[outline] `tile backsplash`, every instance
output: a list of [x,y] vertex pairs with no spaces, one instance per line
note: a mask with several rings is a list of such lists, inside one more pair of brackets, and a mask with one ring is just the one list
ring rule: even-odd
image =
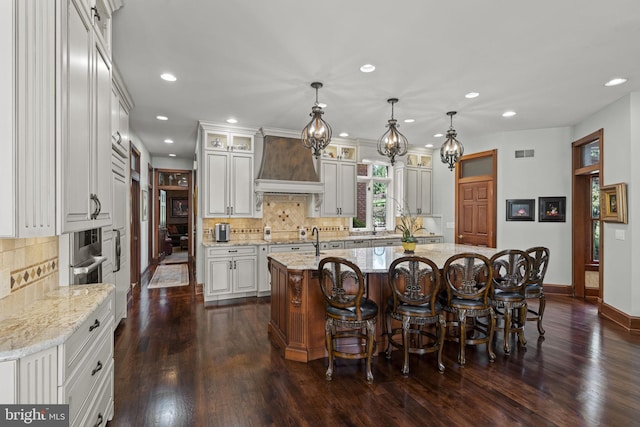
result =
[[307,231],[307,238],[311,237],[311,228],[316,227],[323,232],[323,237],[341,237],[349,235],[349,224],[350,218],[308,218],[306,214],[307,204],[307,197],[303,195],[265,195],[263,202],[263,218],[211,218],[203,220],[204,237],[207,238],[208,230],[214,228],[216,222],[227,222],[231,224],[231,240],[243,240],[262,239],[264,226],[271,227],[272,240],[297,240],[299,236],[299,228],[304,227]]
[[12,296],[11,301],[21,298],[28,302],[38,300],[43,293],[59,286],[58,273],[59,269],[58,262],[58,236],[49,237],[16,239],[0,239],[0,318],[11,314],[11,303],[6,297]]

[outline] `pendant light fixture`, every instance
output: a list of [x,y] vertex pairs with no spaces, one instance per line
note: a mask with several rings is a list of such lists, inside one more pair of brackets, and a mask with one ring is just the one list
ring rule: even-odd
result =
[[313,150],[313,154],[316,159],[320,157],[323,151],[330,143],[332,134],[332,130],[329,124],[321,118],[324,113],[318,101],[318,89],[324,86],[319,82],[313,82],[310,86],[316,90],[316,100],[314,105],[310,114],[312,118],[302,131],[302,140],[305,147]]
[[394,118],[394,104],[400,101],[396,98],[391,98],[386,101],[391,104],[392,108],[391,118],[386,126],[388,129],[381,137],[378,141],[377,150],[379,154],[386,156],[390,159],[391,165],[394,165],[396,157],[403,156],[407,153],[408,145],[408,139],[397,129],[399,126]]
[[446,135],[446,140],[443,144],[440,150],[441,160],[444,163],[448,165],[450,170],[454,169],[455,165],[460,159],[463,156],[464,150],[463,144],[456,139],[458,133],[453,129],[452,118],[458,112],[452,111],[445,113],[450,117],[451,123]]

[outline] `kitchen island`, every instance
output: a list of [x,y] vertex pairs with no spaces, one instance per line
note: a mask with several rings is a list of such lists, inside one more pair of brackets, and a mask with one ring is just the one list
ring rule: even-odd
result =
[[[329,256],[345,258],[359,266],[367,281],[369,298],[377,303],[380,309],[376,326],[376,338],[378,351],[385,349],[384,325],[384,311],[385,303],[391,294],[387,281],[387,273],[392,261],[405,255],[402,246],[351,249],[323,250],[317,258],[314,252],[284,253],[273,253],[269,255],[269,266],[271,278],[271,317],[268,329],[272,342],[284,350],[285,359],[304,362],[326,357],[324,319],[325,321],[325,303],[318,282],[317,270],[320,259]],[[494,248],[490,248],[446,243],[417,245],[415,255],[431,258],[441,269],[449,257],[455,254],[466,252],[475,252],[490,257],[498,251]]]

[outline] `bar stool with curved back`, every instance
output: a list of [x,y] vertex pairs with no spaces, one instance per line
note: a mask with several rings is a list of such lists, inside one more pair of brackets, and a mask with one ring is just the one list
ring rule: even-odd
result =
[[493,269],[492,291],[490,297],[493,306],[498,317],[503,319],[504,343],[504,350],[505,354],[510,354],[510,333],[517,333],[520,345],[526,346],[526,340],[524,336],[524,328],[527,314],[526,291],[526,285],[530,275],[532,261],[525,251],[512,249],[500,251],[491,257],[491,261]]
[[[457,326],[457,335],[447,338],[453,341],[459,342],[459,350],[458,361],[463,367],[466,363],[465,354],[465,346],[486,343],[489,360],[494,362],[495,356],[492,346],[495,324],[495,314],[488,297],[491,285],[493,271],[490,260],[485,256],[475,253],[461,253],[452,256],[446,261],[442,272],[447,298],[444,310],[454,316],[454,320],[447,321],[447,325]],[[467,322],[469,318],[473,319],[472,330],[467,331]],[[483,324],[474,320],[483,317],[487,319],[487,323]]]
[[525,251],[532,259],[533,263],[530,274],[530,278],[526,286],[526,292],[525,297],[528,299],[538,298],[538,311],[531,309],[528,305],[527,310],[532,316],[527,316],[527,320],[536,320],[539,334],[544,336],[545,332],[543,328],[542,323],[546,301],[543,289],[543,283],[547,269],[550,255],[550,251],[547,247],[538,246],[530,248]]
[[[371,365],[375,344],[375,326],[377,321],[378,307],[376,303],[368,299],[368,292],[362,272],[356,265],[346,259],[334,257],[328,257],[320,260],[318,268],[320,286],[325,299],[325,324],[326,344],[328,355],[328,368],[326,372],[327,381],[332,379],[335,357],[350,359],[361,359],[366,358],[366,379],[370,384],[373,380]],[[348,352],[338,347],[338,339],[358,339],[359,352]],[[364,340],[364,349],[361,348]]]
[[[392,346],[401,349],[404,354],[403,375],[409,375],[409,353],[422,354],[430,352],[437,352],[437,363],[438,369],[441,373],[445,370],[442,361],[442,350],[444,341],[445,323],[441,304],[437,300],[440,287],[440,272],[437,266],[432,260],[417,256],[409,256],[396,259],[391,265],[388,272],[388,280],[393,294],[388,300],[385,314],[388,343],[386,358],[391,358]],[[392,318],[402,322],[402,328],[392,328]],[[435,325],[435,333],[423,327],[428,325]],[[401,335],[401,343],[393,339],[395,335]]]

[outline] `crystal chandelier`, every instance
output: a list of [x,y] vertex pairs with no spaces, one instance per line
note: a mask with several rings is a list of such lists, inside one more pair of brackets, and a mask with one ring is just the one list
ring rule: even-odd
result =
[[451,123],[446,135],[446,140],[443,144],[440,150],[441,160],[444,163],[448,165],[450,170],[454,169],[455,165],[460,159],[463,156],[464,150],[462,143],[457,140],[457,132],[453,129],[452,120],[453,116],[458,112],[452,111],[445,113],[450,117]]
[[386,126],[388,129],[381,137],[378,141],[377,150],[379,154],[389,157],[392,166],[394,165],[396,156],[403,156],[407,153],[408,145],[408,139],[397,129],[399,126],[394,118],[394,104],[398,102],[398,98],[391,98],[387,100],[392,106],[392,110],[391,118]]
[[305,147],[313,150],[313,154],[316,159],[320,157],[323,151],[330,143],[332,134],[332,130],[329,124],[321,118],[324,113],[318,101],[318,89],[324,86],[319,82],[313,82],[310,86],[316,90],[316,100],[314,105],[310,114],[312,118],[302,131],[302,140]]

